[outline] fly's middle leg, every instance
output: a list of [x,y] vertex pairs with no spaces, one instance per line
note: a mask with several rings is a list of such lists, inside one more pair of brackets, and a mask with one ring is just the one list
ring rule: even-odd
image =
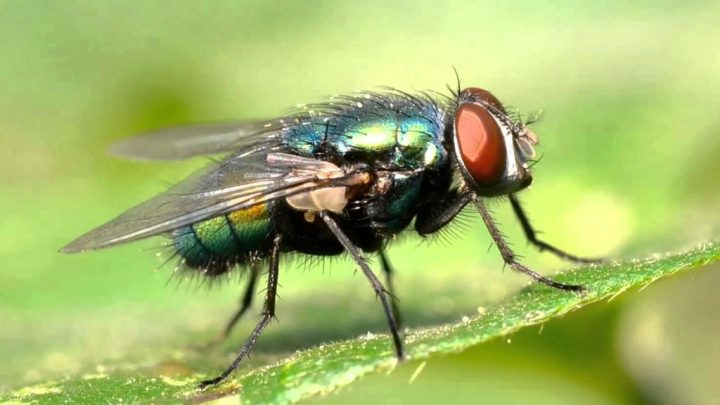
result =
[[375,293],[381,302],[385,313],[390,330],[393,339],[396,355],[400,360],[404,359],[404,352],[402,340],[399,331],[398,324],[389,301],[388,292],[372,270],[363,256],[361,249],[354,244],[330,215],[326,212],[321,212],[320,216],[337,239],[350,254],[354,260],[356,264],[362,271],[370,283]]
[[391,297],[391,303],[392,311],[397,323],[398,328],[402,330],[403,321],[399,306],[399,300],[396,294],[393,278],[395,273],[388,259],[384,248],[379,249],[379,255],[381,262],[382,269],[385,275],[387,288]]

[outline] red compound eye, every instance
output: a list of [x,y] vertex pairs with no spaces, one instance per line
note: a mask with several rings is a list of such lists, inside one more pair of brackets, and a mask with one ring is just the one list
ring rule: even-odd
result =
[[455,120],[455,133],[459,156],[467,172],[480,187],[490,186],[500,181],[506,168],[507,158],[502,131],[492,115],[483,107],[477,104],[468,103],[460,106],[456,113]]
[[461,96],[465,97],[469,97],[479,101],[482,101],[493,106],[503,113],[506,112],[502,104],[493,94],[488,91],[481,88],[473,87],[462,89]]

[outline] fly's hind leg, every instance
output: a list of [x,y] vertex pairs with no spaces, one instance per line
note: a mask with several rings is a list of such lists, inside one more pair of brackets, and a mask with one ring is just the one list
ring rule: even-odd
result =
[[228,322],[225,327],[215,338],[199,348],[201,350],[205,350],[218,345],[224,341],[230,334],[237,323],[251,307],[255,291],[257,280],[260,273],[259,268],[257,263],[253,263],[250,268],[249,280],[245,290],[241,298],[239,308]]
[[279,257],[282,238],[281,235],[276,235],[273,241],[273,245],[270,257],[265,303],[261,318],[244,345],[232,363],[225,371],[215,378],[203,381],[199,384],[198,388],[203,389],[209,386],[216,385],[228,377],[238,366],[242,360],[248,355],[266,327],[275,315],[275,308],[277,292],[278,280]]

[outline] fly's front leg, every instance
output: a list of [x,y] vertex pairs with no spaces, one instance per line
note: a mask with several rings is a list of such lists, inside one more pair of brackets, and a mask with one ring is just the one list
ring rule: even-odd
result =
[[400,336],[397,322],[388,299],[388,292],[374,273],[363,256],[361,249],[356,246],[327,212],[321,212],[320,216],[337,239],[350,254],[370,283],[375,293],[380,300],[384,310],[393,340],[396,354],[401,361],[404,357],[403,345]]
[[475,197],[472,192],[461,189],[457,189],[450,193],[448,198],[442,199],[426,207],[417,214],[415,227],[420,236],[432,233],[447,225],[470,201],[475,200],[482,218],[495,243],[498,247],[506,264],[516,271],[526,274],[535,280],[554,288],[573,291],[583,291],[584,287],[577,285],[572,285],[556,282],[537,273],[518,262],[514,253],[503,239],[502,235],[481,199]]
[[545,277],[526,267],[517,261],[516,256],[506,243],[500,231],[494,221],[491,215],[480,198],[476,198],[475,202],[480,212],[482,218],[489,232],[500,252],[505,263],[514,270],[527,275],[538,282],[545,284],[551,287],[563,290],[576,291],[583,291],[585,287],[578,285],[574,285],[557,282]]
[[541,251],[547,251],[563,259],[575,262],[588,264],[593,263],[599,263],[603,261],[602,259],[592,258],[583,258],[564,251],[550,244],[538,239],[535,231],[532,226],[519,201],[515,195],[511,194],[509,197],[513,210],[517,217],[529,242],[537,247]]
[[282,238],[281,235],[276,235],[273,242],[273,246],[270,257],[270,263],[268,273],[268,280],[265,303],[265,306],[260,320],[237,356],[230,366],[221,374],[217,377],[209,380],[202,381],[198,388],[203,389],[209,386],[216,385],[228,377],[238,366],[242,359],[248,355],[265,328],[275,315],[275,308],[277,292],[278,280],[279,257]]
[[423,236],[436,232],[442,228],[455,218],[460,211],[473,199],[473,194],[467,190],[455,189],[450,192],[446,198],[436,200],[422,208],[418,213],[416,217],[415,228],[418,233]]

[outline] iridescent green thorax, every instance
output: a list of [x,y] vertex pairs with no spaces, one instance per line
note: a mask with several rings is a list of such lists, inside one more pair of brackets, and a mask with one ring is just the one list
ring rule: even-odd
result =
[[173,233],[173,241],[176,250],[189,266],[214,268],[220,272],[226,270],[227,264],[232,264],[242,261],[250,255],[266,247],[273,227],[268,206],[264,203],[255,206],[210,219],[188,226],[179,229]]
[[340,103],[317,106],[316,109],[299,116],[298,123],[287,128],[284,135],[285,143],[294,152],[309,156],[334,159],[341,163],[345,161],[361,161],[374,164],[380,168],[400,171],[424,168],[439,170],[447,163],[448,153],[443,145],[444,111],[436,102],[428,98],[413,98],[403,95],[381,95],[373,94],[345,100]]

